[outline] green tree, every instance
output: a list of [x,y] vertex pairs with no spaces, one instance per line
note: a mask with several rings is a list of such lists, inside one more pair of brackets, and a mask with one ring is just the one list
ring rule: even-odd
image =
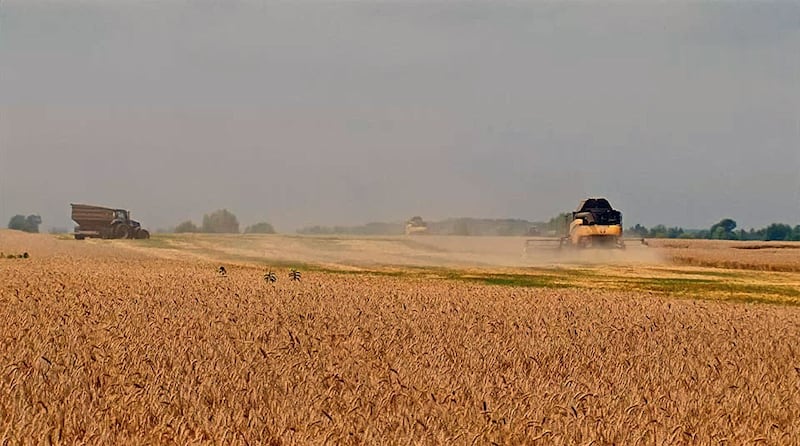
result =
[[793,231],[790,226],[786,224],[777,223],[773,223],[765,228],[765,235],[764,240],[773,241],[782,241],[791,240]]
[[649,237],[656,238],[665,238],[667,235],[667,229],[665,225],[661,224],[660,224],[651,228],[649,232]]
[[209,214],[203,215],[202,232],[207,233],[239,233],[239,222],[235,215],[226,209],[221,209]]
[[746,233],[746,237],[741,238],[744,240],[764,240],[765,236],[765,228],[762,228],[758,230],[753,229],[755,228],[750,228],[750,230]]
[[270,234],[274,234],[276,232],[274,228],[270,223],[266,222],[260,222],[246,227],[244,232],[247,233]]
[[191,221],[187,220],[177,225],[174,229],[174,233],[195,233],[199,232],[199,228]]
[[733,220],[729,218],[725,218],[711,227],[709,231],[710,238],[715,239],[736,239],[735,234],[733,234],[733,230],[737,227],[737,223]]
[[677,227],[671,227],[667,229],[666,233],[666,237],[669,238],[679,238],[684,232],[683,228]]
[[568,212],[564,212],[566,213],[561,213],[557,216],[553,217],[546,223],[545,222],[544,228],[549,231],[554,231],[558,234],[565,234],[569,231],[569,226],[572,220],[572,213]]
[[737,223],[734,220],[727,218],[722,220],[717,224],[722,227],[723,227],[726,233],[730,233],[731,232],[737,227]]
[[711,232],[710,238],[713,239],[721,240],[722,239],[726,239],[726,235],[727,235],[723,227],[721,226],[716,226]]
[[8,225],[8,229],[18,230],[31,233],[39,233],[39,226],[42,221],[41,217],[38,215],[29,215],[26,217],[23,215],[18,214],[11,218]]
[[640,237],[646,237],[649,235],[649,231],[646,227],[642,225],[637,223],[636,225],[628,228],[627,232]]
[[10,220],[8,224],[8,229],[24,231],[26,227],[26,223],[25,216],[20,214],[13,216]]

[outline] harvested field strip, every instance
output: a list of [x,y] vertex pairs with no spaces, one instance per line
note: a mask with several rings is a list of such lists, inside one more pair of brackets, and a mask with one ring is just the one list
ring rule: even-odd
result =
[[703,270],[693,269],[660,268],[658,270],[662,272],[679,276],[685,276],[689,275],[696,276],[707,276],[723,278],[742,278],[742,272],[738,271],[733,272],[721,270],[711,270],[705,269]]
[[[400,243],[409,246],[421,243],[414,240],[387,238],[364,239],[335,237],[295,237],[247,235],[243,236],[157,236],[145,241],[114,241],[110,243],[134,248],[138,251],[181,253],[208,261],[212,260],[229,264],[261,266],[266,269],[289,268],[340,274],[355,273],[382,276],[468,281],[503,286],[546,288],[577,288],[603,290],[635,290],[659,293],[672,297],[800,305],[800,279],[787,280],[778,274],[783,270],[793,271],[800,266],[800,259],[795,263],[784,255],[779,255],[777,264],[765,264],[762,258],[773,258],[775,253],[765,250],[743,251],[753,259],[753,264],[743,264],[740,256],[723,259],[731,249],[724,243],[698,243],[699,247],[707,244],[710,248],[702,251],[687,249],[676,251],[688,254],[693,267],[689,269],[648,266],[627,268],[585,265],[572,265],[511,268],[501,272],[496,268],[455,269],[451,267],[422,267],[412,266],[394,267],[382,265],[371,266],[341,262],[336,263],[295,261],[283,259],[270,259],[264,255],[258,255],[258,249],[247,249],[253,243],[280,243],[284,239],[310,246],[321,247],[323,252],[334,251],[332,247],[348,245],[352,249],[360,243]],[[736,262],[735,268],[725,270],[719,268],[725,262]],[[712,268],[695,266],[707,264]],[[678,258],[677,264],[685,263]],[[776,246],[766,245],[770,250]],[[764,255],[752,257],[760,252]],[[703,259],[715,256],[713,260]],[[780,250],[785,253],[793,250]]]
[[575,285],[564,282],[560,276],[550,275],[520,275],[502,274],[504,275],[491,274],[479,276],[467,274],[461,275],[452,275],[447,278],[458,280],[474,281],[491,285],[509,286],[516,287],[553,288],[575,288]]
[[[334,274],[352,274],[397,277],[434,279],[456,281],[464,281],[511,287],[547,288],[551,289],[570,288],[589,289],[599,291],[633,290],[661,294],[672,297],[708,300],[722,300],[746,302],[756,302],[787,305],[800,305],[800,288],[794,283],[752,283],[750,277],[734,274],[725,274],[719,275],[711,271],[708,278],[698,278],[647,276],[647,271],[639,277],[634,277],[584,269],[542,269],[525,274],[501,274],[490,272],[463,271],[444,269],[408,269],[401,271],[361,270],[353,271],[319,268],[310,268],[314,270]],[[695,271],[691,275],[703,275]]]

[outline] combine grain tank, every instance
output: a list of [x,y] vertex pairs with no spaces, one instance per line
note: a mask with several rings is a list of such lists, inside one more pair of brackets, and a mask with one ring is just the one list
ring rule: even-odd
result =
[[140,223],[130,219],[129,211],[122,209],[115,209],[97,206],[80,204],[71,204],[72,210],[71,218],[79,225],[75,227],[75,239],[81,240],[87,237],[97,237],[107,239],[121,239],[126,238],[145,239],[149,238],[149,232],[141,227]]

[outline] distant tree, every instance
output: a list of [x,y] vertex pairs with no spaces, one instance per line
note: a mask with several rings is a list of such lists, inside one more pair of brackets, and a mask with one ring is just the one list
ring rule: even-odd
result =
[[468,222],[464,219],[460,219],[455,222],[453,229],[452,235],[469,236],[470,234]]
[[719,226],[716,226],[710,233],[710,238],[713,239],[721,240],[722,239],[726,239],[726,233],[723,227]]
[[449,235],[469,235],[469,224],[466,219],[462,218],[458,218],[453,224],[453,228]]
[[239,223],[235,215],[226,209],[221,209],[209,214],[203,215],[202,232],[207,233],[239,233]]
[[270,234],[274,234],[276,232],[274,228],[270,223],[266,222],[260,222],[246,227],[244,232],[247,233]]
[[27,226],[25,216],[20,214],[13,216],[10,220],[8,224],[8,229],[24,231]]
[[191,221],[187,220],[177,225],[174,229],[174,233],[195,233],[199,232],[199,228]]
[[667,229],[666,233],[666,237],[669,238],[679,238],[684,232],[683,228],[677,227],[671,227]]
[[729,218],[726,218],[711,226],[710,232],[714,232],[718,226],[724,229],[722,230],[727,233],[731,232],[737,227],[737,223],[733,220]]
[[663,238],[667,236],[667,227],[663,225],[656,225],[652,227],[651,227],[647,234],[648,237],[657,238]]
[[735,239],[737,235],[733,233],[733,232],[737,225],[735,221],[729,218],[726,218],[711,226],[709,233],[710,238],[715,239]]
[[400,234],[404,233],[404,226],[399,224],[384,223],[376,222],[372,222],[356,228],[358,230],[357,234],[370,235],[385,235]]
[[654,238],[666,238],[667,236],[667,229],[665,225],[661,224],[660,224],[653,227],[649,230],[649,237]]
[[332,229],[328,227],[325,227],[317,225],[315,226],[305,227],[297,230],[296,232],[299,234],[309,234],[313,235],[328,234],[332,233]]
[[796,225],[793,229],[792,233],[791,240],[796,241],[800,241],[800,225]]
[[565,234],[568,232],[569,228],[572,218],[572,213],[568,212],[564,212],[552,218],[544,224],[544,228],[549,231],[554,231],[558,234]]
[[515,233],[515,228],[510,225],[501,225],[495,229],[498,236],[508,236],[519,235]]
[[26,217],[26,223],[28,228],[28,232],[39,233],[39,226],[42,222],[41,216],[37,215],[30,215]]
[[8,225],[8,229],[18,230],[31,233],[39,233],[39,226],[42,222],[41,216],[37,215],[29,215],[26,217],[23,215],[18,214],[11,218]]
[[739,240],[764,240],[765,234],[765,228],[757,230],[753,228],[746,231],[742,229],[736,232]]
[[727,218],[722,220],[717,224],[720,226],[724,228],[725,232],[729,233],[733,231],[737,226],[737,224],[734,220]]
[[649,233],[648,229],[644,226],[640,224],[637,223],[636,225],[628,228],[627,232],[640,237],[646,237],[650,234]]
[[785,224],[777,223],[773,223],[765,228],[765,235],[764,240],[773,241],[786,241],[792,238],[793,231],[790,225]]
[[757,230],[753,228],[751,228],[748,230],[741,229],[735,232],[738,240],[748,241],[749,240],[764,240],[765,232],[765,228]]

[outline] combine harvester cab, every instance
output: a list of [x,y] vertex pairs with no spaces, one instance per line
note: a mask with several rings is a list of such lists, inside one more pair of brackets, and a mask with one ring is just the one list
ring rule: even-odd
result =
[[98,206],[79,204],[71,204],[72,210],[71,218],[79,225],[75,227],[74,237],[78,240],[94,237],[106,239],[149,239],[149,232],[141,227],[140,223],[130,219],[129,211],[122,209],[115,209]]
[[[540,238],[526,240],[525,249],[525,254],[544,249],[575,249],[598,248],[625,249],[625,239],[623,238],[622,213],[612,207],[606,198],[589,198],[582,201],[574,212],[570,214],[571,219],[565,224],[566,234],[559,238]],[[646,246],[647,242],[641,238],[635,240]]]

